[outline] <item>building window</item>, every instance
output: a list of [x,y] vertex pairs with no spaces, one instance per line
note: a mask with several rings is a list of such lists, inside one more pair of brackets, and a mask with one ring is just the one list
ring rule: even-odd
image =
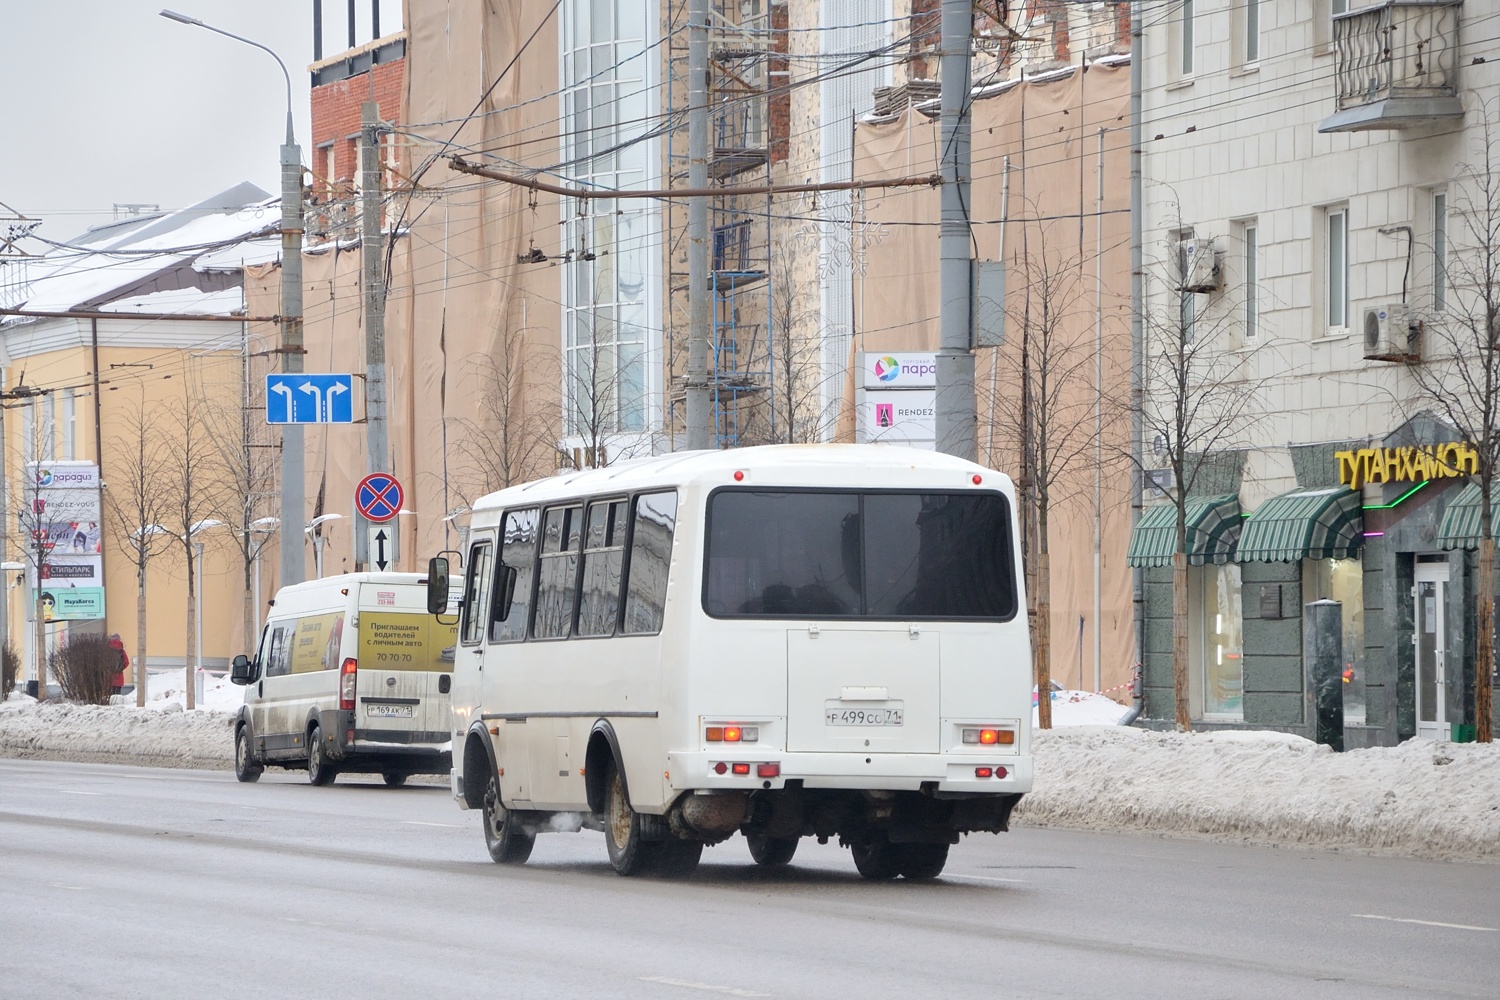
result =
[[1259,295],[1258,226],[1254,224],[1246,224],[1243,229],[1244,266],[1245,282],[1244,337],[1245,342],[1252,342],[1257,339],[1259,332]]
[[1184,229],[1173,236],[1175,242],[1179,280],[1176,291],[1178,299],[1179,342],[1186,345],[1194,340],[1197,305],[1197,294],[1189,291],[1185,288],[1192,265],[1191,252],[1196,245],[1193,240],[1193,231]]
[[330,144],[324,148],[324,179],[325,187],[331,192],[333,186],[337,179],[336,168],[336,150],[334,144]]
[[1433,308],[1441,312],[1446,306],[1448,279],[1448,260],[1447,205],[1445,192],[1436,192],[1432,199],[1433,296]]
[[[1243,718],[1243,635],[1241,567],[1237,562],[1218,566],[1190,567],[1190,604],[1197,604],[1197,614],[1193,616],[1198,641],[1190,645],[1191,658],[1197,661],[1193,666],[1190,685],[1194,701],[1203,719],[1238,720]],[[1192,577],[1197,577],[1197,586],[1192,586]]]
[[42,461],[56,461],[56,456],[55,446],[56,442],[56,420],[57,410],[55,393],[45,395],[42,426],[40,434],[40,457]]
[[76,391],[71,388],[62,390],[63,407],[62,424],[62,459],[71,461],[76,459],[77,446],[76,441]]
[[1244,15],[1244,33],[1243,60],[1246,65],[1258,62],[1260,55],[1260,0],[1245,0]]
[[1195,71],[1195,0],[1183,0],[1179,23],[1179,60],[1178,71],[1180,77],[1190,77]]
[[1303,560],[1303,601],[1332,600],[1342,603],[1342,630],[1344,711],[1346,724],[1361,725],[1366,723],[1366,697],[1362,561],[1358,559]]
[[1331,329],[1340,329],[1348,327],[1349,305],[1349,275],[1348,216],[1346,207],[1326,210],[1326,252],[1325,257],[1326,325]]

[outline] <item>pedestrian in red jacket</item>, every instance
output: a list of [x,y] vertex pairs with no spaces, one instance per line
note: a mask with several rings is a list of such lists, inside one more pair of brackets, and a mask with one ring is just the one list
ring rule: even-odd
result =
[[113,693],[120,694],[125,683],[125,679],[130,667],[130,660],[125,650],[122,639],[118,633],[109,635],[108,642],[109,646],[119,655],[118,668],[112,679]]

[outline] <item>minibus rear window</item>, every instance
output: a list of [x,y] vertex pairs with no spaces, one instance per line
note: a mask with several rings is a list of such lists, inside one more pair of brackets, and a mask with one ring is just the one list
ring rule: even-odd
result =
[[801,619],[1008,619],[1017,613],[1011,514],[1007,500],[997,493],[784,491],[724,489],[710,497],[704,607],[711,616]]

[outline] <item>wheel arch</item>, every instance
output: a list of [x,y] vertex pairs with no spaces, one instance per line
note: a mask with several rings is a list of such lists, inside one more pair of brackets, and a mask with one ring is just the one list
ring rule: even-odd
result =
[[610,722],[605,719],[598,719],[591,729],[585,755],[585,784],[588,806],[593,813],[602,814],[605,808],[607,769],[611,765],[617,769],[628,800],[629,795],[628,782],[617,735]]
[[490,775],[497,772],[498,766],[490,734],[481,722],[476,722],[470,729],[465,738],[461,759],[462,765],[462,794],[470,808],[479,810],[483,805],[485,789]]

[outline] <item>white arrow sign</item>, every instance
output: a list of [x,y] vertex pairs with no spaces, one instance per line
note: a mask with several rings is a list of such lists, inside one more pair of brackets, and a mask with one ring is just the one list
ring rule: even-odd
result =
[[393,567],[394,557],[389,551],[390,536],[383,524],[370,524],[368,536],[368,550],[371,567],[376,570],[383,572],[389,570]]

